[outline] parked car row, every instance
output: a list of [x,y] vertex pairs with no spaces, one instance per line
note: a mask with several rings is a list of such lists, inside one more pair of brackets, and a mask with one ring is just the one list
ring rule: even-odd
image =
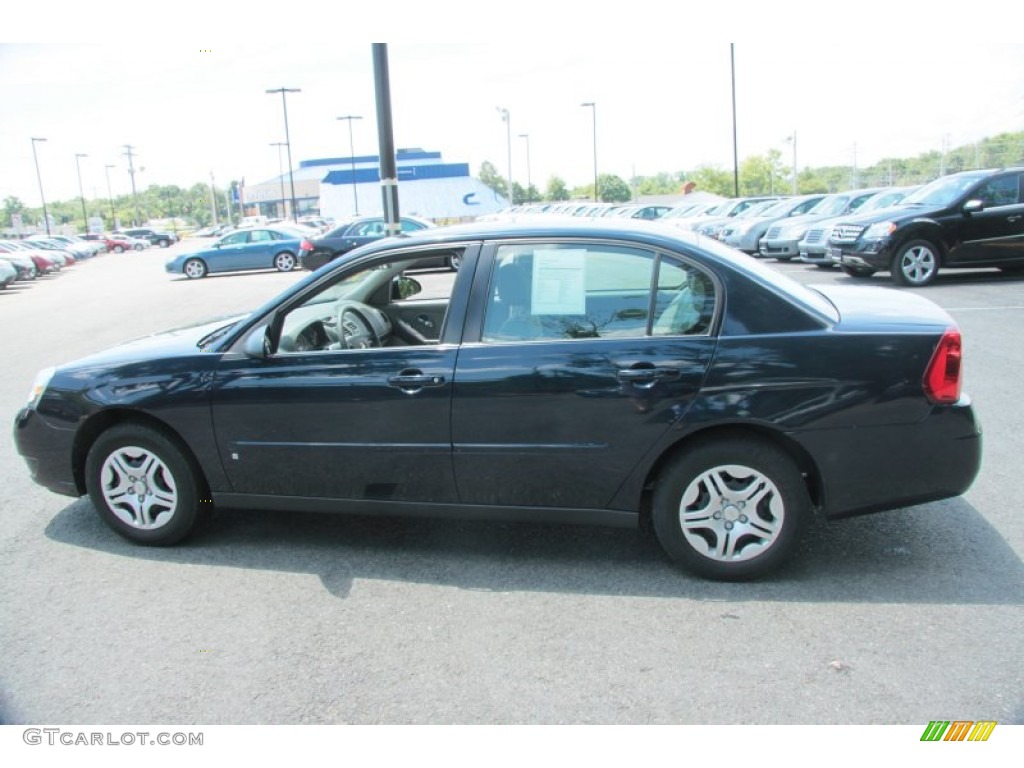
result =
[[70,244],[61,239],[41,238],[34,238],[26,240],[0,240],[0,289],[4,289],[17,282],[31,282],[42,276],[56,273],[75,264],[79,259],[90,258],[95,254],[92,248],[76,248],[76,252],[70,251]]
[[567,202],[535,203],[523,204],[504,209],[493,214],[478,217],[477,221],[496,221],[521,220],[538,216],[567,216],[585,218],[594,218],[615,217],[651,220],[659,218],[672,210],[672,206],[661,204],[623,204],[573,201]]
[[[1001,169],[973,170],[945,176],[921,187],[862,190],[827,196],[803,215],[790,218],[778,217],[768,224],[755,246],[751,236],[741,240],[742,224],[723,231],[722,241],[756,255],[787,261],[795,259],[824,268],[839,266],[850,278],[866,278],[878,272],[888,272],[893,282],[902,287],[923,287],[933,282],[942,268],[996,268],[1009,273],[1024,273],[1024,167]],[[770,209],[761,216],[762,221],[784,209]]]

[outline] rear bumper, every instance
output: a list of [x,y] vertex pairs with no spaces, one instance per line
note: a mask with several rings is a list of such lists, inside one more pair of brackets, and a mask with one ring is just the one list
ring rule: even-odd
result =
[[799,439],[818,460],[824,488],[824,512],[827,517],[837,518],[909,506],[961,495],[969,489],[980,470],[982,453],[982,431],[969,399],[965,394],[957,404],[950,406],[935,406],[924,420],[915,424],[851,429],[842,438],[843,451],[835,451],[837,434],[830,430],[824,433],[804,433]]

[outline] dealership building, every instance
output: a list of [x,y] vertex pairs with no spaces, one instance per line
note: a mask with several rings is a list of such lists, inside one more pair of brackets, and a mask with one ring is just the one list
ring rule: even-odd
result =
[[[292,182],[298,215],[321,215],[340,219],[355,215],[381,215],[383,210],[379,155],[302,160],[289,179],[289,173],[242,189],[242,201],[247,214],[286,218],[291,216]],[[400,213],[438,220],[467,220],[508,207],[507,201],[470,174],[468,163],[445,163],[441,153],[416,149],[397,149],[396,159]]]

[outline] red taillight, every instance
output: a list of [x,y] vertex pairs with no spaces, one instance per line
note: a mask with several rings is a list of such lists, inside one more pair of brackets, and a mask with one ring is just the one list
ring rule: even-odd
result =
[[962,346],[961,335],[958,330],[951,329],[946,331],[935,350],[926,371],[923,383],[926,395],[932,402],[947,404],[954,403],[959,400],[961,392],[962,364]]
[[315,249],[311,241],[307,239],[303,239],[300,244],[300,250],[305,251],[311,251]]

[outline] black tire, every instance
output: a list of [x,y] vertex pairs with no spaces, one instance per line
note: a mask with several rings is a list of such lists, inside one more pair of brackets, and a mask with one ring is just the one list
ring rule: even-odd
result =
[[[768,441],[751,436],[705,439],[692,445],[668,464],[659,475],[653,496],[652,521],[659,543],[674,562],[697,575],[716,580],[734,581],[761,577],[782,565],[792,556],[811,514],[811,505],[801,473],[792,460]],[[684,503],[691,524],[688,532],[684,532],[682,521]],[[758,496],[752,507],[745,506]]]
[[103,432],[90,449],[86,462],[86,484],[92,503],[105,523],[124,538],[143,545],[166,546],[176,544],[188,536],[209,514],[213,506],[201,474],[185,451],[167,434],[150,426],[134,423],[122,423]]
[[911,241],[901,246],[893,257],[890,269],[892,280],[898,285],[905,287],[923,287],[933,282],[939,271],[941,261],[939,248],[929,241],[920,239]]
[[138,251],[142,251],[144,247],[143,245],[139,244],[138,244],[134,246],[134,250]]
[[783,262],[787,263],[793,260],[796,257],[790,256],[776,256],[775,259],[779,262]]
[[842,265],[841,268],[844,274],[850,277],[859,279],[868,278],[874,274],[876,270],[865,267],[859,267],[846,265]]
[[183,273],[190,279],[200,279],[206,276],[208,271],[205,262],[197,258],[187,259],[183,266]]
[[829,270],[834,268],[835,264],[827,262],[816,262],[815,265],[818,269]]
[[167,239],[161,239],[157,242],[161,248],[166,248],[170,246],[171,242]]
[[292,271],[298,266],[298,261],[295,255],[286,251],[284,251],[277,254],[274,258],[274,267],[281,272],[287,272]]
[[119,245],[115,245],[113,249],[114,253],[123,253],[124,249],[123,246]]

